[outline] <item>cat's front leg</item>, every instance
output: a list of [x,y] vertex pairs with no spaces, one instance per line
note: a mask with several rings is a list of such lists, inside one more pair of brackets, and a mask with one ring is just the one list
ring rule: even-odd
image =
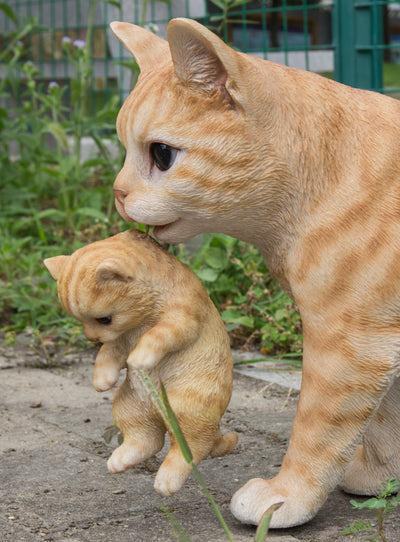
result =
[[273,504],[280,502],[285,503],[273,515],[271,523],[272,528],[285,528],[305,523],[313,517],[324,502],[329,492],[338,484],[353,453],[357,441],[368,421],[375,414],[380,401],[390,384],[390,368],[387,360],[378,360],[361,353],[357,356],[347,357],[330,347],[331,351],[314,349],[304,340],[303,374],[300,398],[288,449],[279,474],[271,480],[252,479],[233,496],[231,510],[238,519],[246,523],[258,524],[264,512]]
[[98,353],[95,361],[93,377],[93,385],[96,391],[102,392],[110,389],[115,386],[120,376],[120,372],[126,365],[125,359],[116,344],[114,343],[107,343],[103,344]]
[[142,336],[134,350],[129,355],[127,362],[128,367],[139,370],[148,371],[155,367],[167,354],[181,350],[186,348],[196,340],[199,334],[199,323],[193,319],[189,319],[183,314],[178,316],[175,315],[160,321]]

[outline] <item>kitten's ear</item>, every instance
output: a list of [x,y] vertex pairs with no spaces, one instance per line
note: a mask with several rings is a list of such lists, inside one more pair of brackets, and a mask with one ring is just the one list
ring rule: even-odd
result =
[[240,73],[240,56],[213,33],[201,24],[189,19],[179,18],[171,20],[168,26],[168,41],[170,48],[176,76],[182,82],[191,86],[197,86],[206,90],[210,90],[220,87],[226,87],[229,92],[229,87],[237,80]]
[[65,255],[61,255],[59,256],[53,257],[45,259],[43,262],[47,268],[51,275],[57,281],[71,256]]
[[119,22],[115,21],[110,24],[110,28],[117,38],[122,42],[125,47],[134,57],[142,72],[152,70],[156,64],[164,64],[167,59],[170,59],[170,53],[167,41],[164,40],[153,33],[141,27],[129,23]]
[[126,267],[124,268],[120,261],[116,259],[109,258],[100,263],[97,267],[95,272],[95,276],[96,280],[100,283],[108,281],[121,282],[126,282],[132,278],[126,271]]

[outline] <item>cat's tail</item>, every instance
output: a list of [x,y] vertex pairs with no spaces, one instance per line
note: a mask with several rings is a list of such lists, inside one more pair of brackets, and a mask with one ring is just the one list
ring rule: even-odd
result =
[[210,452],[210,456],[214,457],[218,457],[226,455],[234,449],[238,441],[238,437],[236,433],[230,433],[223,436],[219,429],[213,446]]

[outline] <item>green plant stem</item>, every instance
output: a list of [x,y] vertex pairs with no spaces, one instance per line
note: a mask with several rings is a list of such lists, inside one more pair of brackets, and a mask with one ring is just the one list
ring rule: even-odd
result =
[[86,114],[86,93],[89,81],[90,71],[91,48],[94,22],[95,11],[98,0],[92,0],[88,20],[86,40],[85,46],[83,50],[83,56],[78,61],[78,70],[77,77],[80,78],[80,93],[77,106],[77,114],[75,115],[76,123],[75,139],[74,143],[75,163],[75,178],[78,179],[81,175],[81,147],[83,135],[83,125]]
[[384,509],[381,509],[378,516],[378,528],[379,536],[381,537],[382,541],[383,542],[387,542],[387,540],[384,534],[383,529],[384,511]]
[[234,539],[225,521],[214,500],[204,482],[196,466],[192,460],[191,464],[193,471],[212,508],[229,540],[232,542],[234,542]]
[[147,7],[149,0],[145,0],[141,3],[143,4],[142,11],[141,19],[140,24],[141,27],[144,27],[146,21]]

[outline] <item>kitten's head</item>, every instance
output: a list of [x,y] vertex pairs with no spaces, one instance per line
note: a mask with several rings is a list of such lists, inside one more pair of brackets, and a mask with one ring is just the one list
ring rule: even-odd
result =
[[[237,221],[237,206],[251,208],[254,191],[248,189],[247,179],[255,179],[260,160],[255,134],[249,116],[247,95],[252,84],[247,76],[254,68],[254,63],[231,49],[214,34],[198,23],[185,19],[175,19],[168,24],[168,42],[141,28],[127,23],[113,22],[111,29],[135,57],[141,70],[138,82],[120,111],[117,122],[118,135],[126,150],[125,163],[114,184],[117,209],[124,219],[156,226],[155,235],[163,241],[181,242],[201,232],[230,232]],[[268,153],[268,146],[264,141],[263,150]]]
[[65,255],[48,258],[44,262],[50,273],[57,282],[59,299],[64,309],[70,314],[82,322],[85,334],[90,341],[104,343],[113,341],[127,331],[143,324],[151,315],[155,302],[150,280],[145,276],[150,274],[141,263],[124,249],[124,244],[117,247],[115,241],[125,234],[91,244],[78,250],[71,255]]

